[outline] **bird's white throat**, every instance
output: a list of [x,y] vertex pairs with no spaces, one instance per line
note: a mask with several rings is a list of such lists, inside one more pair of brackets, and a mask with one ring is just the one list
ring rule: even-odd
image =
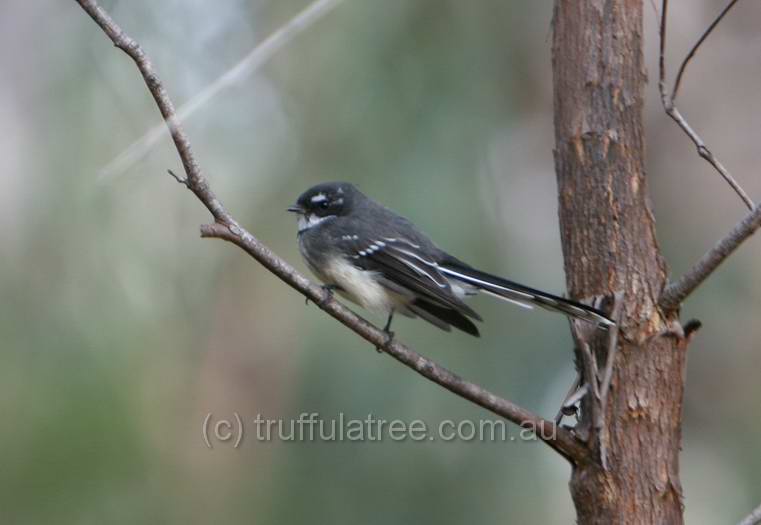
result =
[[298,232],[301,233],[329,219],[335,218],[335,215],[331,215],[320,217],[314,214],[305,214],[299,216],[298,221]]

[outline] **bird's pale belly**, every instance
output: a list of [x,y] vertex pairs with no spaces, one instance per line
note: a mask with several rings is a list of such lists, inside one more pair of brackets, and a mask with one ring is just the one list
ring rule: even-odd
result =
[[335,257],[326,264],[320,273],[313,268],[314,272],[325,283],[339,286],[338,294],[366,309],[383,312],[388,312],[393,309],[402,309],[408,301],[402,296],[391,291],[379,282],[376,273],[359,269],[342,257]]

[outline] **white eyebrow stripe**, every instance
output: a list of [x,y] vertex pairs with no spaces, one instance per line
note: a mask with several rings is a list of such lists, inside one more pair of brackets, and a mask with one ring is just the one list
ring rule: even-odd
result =
[[327,200],[327,196],[323,193],[319,193],[315,195],[309,200],[313,203],[319,203]]

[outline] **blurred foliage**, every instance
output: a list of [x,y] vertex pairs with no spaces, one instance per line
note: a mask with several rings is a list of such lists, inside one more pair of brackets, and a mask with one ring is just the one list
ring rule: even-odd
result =
[[[168,139],[125,175],[104,179],[97,172],[159,119],[135,68],[73,2],[9,0],[0,5],[0,50],[6,81],[0,85],[1,191],[0,356],[0,518],[5,523],[269,523],[510,522],[567,523],[573,520],[566,464],[536,443],[264,443],[245,438],[240,448],[205,448],[200,430],[205,414],[297,418],[300,413],[428,421],[490,418],[488,414],[412,374],[333,322],[231,245],[199,240],[197,226],[209,218],[199,204],[164,173],[179,164]],[[563,291],[562,261],[556,224],[549,48],[551,1],[348,1],[293,42],[260,71],[213,100],[186,124],[198,160],[228,208],[268,245],[302,269],[292,220],[283,210],[305,187],[323,180],[347,180],[416,221],[445,247],[478,266],[548,290]],[[758,239],[753,239],[685,305],[684,317],[700,317],[705,323],[690,350],[682,464],[688,519],[692,524],[733,520],[754,506],[761,475],[758,371],[761,303]],[[174,101],[180,104],[215,79],[306,4],[290,0],[161,1],[102,2],[150,54]],[[479,341],[403,319],[395,326],[398,336],[459,373],[545,415],[552,415],[572,376],[569,339],[563,318],[504,306],[484,298],[474,303],[486,320]],[[727,20],[689,68],[681,108],[752,195],[761,195],[761,150],[752,146],[760,121],[757,23],[761,6],[746,3]],[[654,86],[649,85],[647,109],[651,186],[662,246],[678,275],[742,215],[743,207],[658,108]],[[672,8],[672,67],[716,9],[713,1]],[[654,14],[647,4],[648,63],[655,57]]]

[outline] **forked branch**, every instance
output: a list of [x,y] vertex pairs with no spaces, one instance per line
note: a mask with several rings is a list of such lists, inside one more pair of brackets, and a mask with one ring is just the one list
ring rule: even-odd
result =
[[674,86],[670,94],[666,84],[665,57],[667,22],[668,0],[663,0],[660,24],[659,67],[659,86],[662,104],[667,115],[674,120],[696,146],[699,156],[711,164],[737,194],[750,210],[754,208],[754,203],[740,185],[708,147],[703,140],[689,124],[676,106],[675,101],[684,74],[688,64],[695,55],[702,44],[736,3],[739,0],[731,0],[727,5],[696,42],[681,63]]
[[684,118],[675,105],[675,101],[687,66],[700,47],[739,0],[731,0],[703,33],[684,58],[678,71],[673,89],[670,94],[666,84],[665,50],[666,44],[668,0],[663,0],[660,20],[659,71],[659,86],[662,103],[665,111],[680,127],[697,147],[698,154],[712,165],[739,196],[751,212],[727,234],[714,248],[710,250],[689,270],[678,281],[668,284],[660,298],[660,306],[667,311],[677,309],[684,300],[704,281],[712,274],[715,269],[761,226],[761,207],[755,206],[752,200]]

